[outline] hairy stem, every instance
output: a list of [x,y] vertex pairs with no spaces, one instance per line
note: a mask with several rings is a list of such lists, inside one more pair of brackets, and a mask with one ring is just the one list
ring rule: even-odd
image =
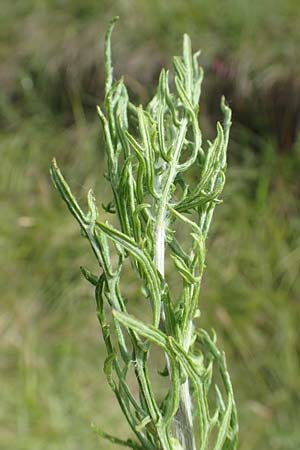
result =
[[196,450],[196,446],[193,428],[192,409],[192,404],[189,386],[188,378],[180,387],[180,403],[178,411],[175,417],[175,422],[176,434],[178,439],[184,450]]
[[156,228],[155,235],[155,249],[154,262],[156,267],[162,276],[163,278],[164,276],[165,254],[165,228],[163,223],[159,223]]
[[[184,450],[196,450],[196,446],[193,427],[192,410],[192,403],[189,386],[188,378],[180,387],[180,401],[179,408],[176,414],[174,424],[175,422],[175,433],[181,445]],[[164,278],[165,247],[165,228],[164,223],[159,223],[156,228],[155,237],[155,252],[154,261],[157,268]],[[166,354],[166,362],[170,376],[171,376],[170,362],[168,357]],[[164,314],[164,310],[162,309],[161,329],[162,327],[163,329],[165,320]]]
[[[159,208],[155,233],[155,251],[154,262],[162,277],[164,277],[165,243],[165,228],[167,220],[166,213],[170,192],[171,186],[174,181],[177,172],[177,168],[181,150],[181,144],[186,134],[187,128],[187,120],[185,117],[182,121],[178,137],[177,143],[174,148],[173,157],[169,164],[166,178],[163,183],[161,200]],[[196,447],[194,435],[192,415],[192,403],[191,399],[188,379],[180,386],[180,401],[179,408],[175,417],[175,428],[177,437],[184,450],[196,450]],[[163,306],[162,309],[161,327],[163,327],[165,319]],[[170,376],[171,376],[170,364],[166,355],[166,361]]]

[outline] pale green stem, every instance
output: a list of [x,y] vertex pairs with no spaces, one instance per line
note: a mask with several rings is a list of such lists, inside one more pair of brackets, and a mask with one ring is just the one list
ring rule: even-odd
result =
[[[188,377],[185,382],[180,386],[180,402],[178,411],[175,418],[176,424],[175,422],[177,436],[184,450],[196,450],[195,435],[194,437],[193,426],[192,409],[193,407],[190,393],[189,382]],[[189,336],[185,340],[186,351],[188,351],[190,344],[190,332],[188,332]]]
[[[177,168],[181,150],[181,140],[183,140],[187,129],[187,119],[185,118],[182,122],[179,133],[179,137],[177,143],[172,159],[170,163],[167,177],[162,190],[162,194],[158,212],[155,233],[155,249],[154,262],[162,277],[164,278],[165,244],[165,231],[167,219],[167,206],[169,198],[170,189],[177,172]],[[192,404],[188,379],[180,386],[180,401],[179,408],[174,420],[176,435],[184,450],[196,450],[196,446],[193,429],[192,408]],[[162,315],[161,326],[163,326],[165,321],[164,312],[162,307]],[[167,355],[166,360],[170,376],[171,376],[170,364]],[[184,340],[189,348],[189,337],[187,336]]]

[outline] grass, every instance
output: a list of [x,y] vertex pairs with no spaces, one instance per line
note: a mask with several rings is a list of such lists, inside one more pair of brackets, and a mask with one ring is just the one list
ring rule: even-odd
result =
[[120,35],[123,39],[114,40],[114,51],[118,73],[123,73],[126,67],[127,83],[144,101],[156,82],[160,67],[170,61],[167,55],[175,54],[180,45],[180,37],[188,30],[196,48],[203,49],[201,62],[207,73],[205,91],[210,103],[215,104],[222,93],[232,100],[234,109],[244,125],[261,134],[271,129],[278,140],[278,145],[286,151],[295,141],[295,136],[286,143],[286,134],[298,130],[299,108],[295,99],[299,90],[299,64],[298,51],[300,40],[300,14],[297,0],[265,0],[252,6],[247,0],[196,0],[136,1],[126,2],[101,0],[76,1],[44,0],[39,2],[29,0],[25,1],[6,2],[2,17],[0,38],[2,42],[0,55],[6,62],[1,73],[1,79],[6,93],[1,95],[2,114],[7,115],[7,100],[37,99],[56,112],[67,111],[71,114],[79,99],[87,111],[93,112],[103,86],[102,37],[109,18],[115,15],[121,15]]
[[[88,187],[93,186],[98,197],[110,198],[108,185],[101,176],[94,175],[96,165],[103,172],[103,157],[99,124],[93,121],[100,67],[101,41],[107,18],[118,12],[122,15],[122,27],[129,30],[128,35],[120,29],[119,36],[126,36],[124,42],[115,42],[116,58],[130,74],[140,69],[140,78],[132,81],[132,88],[146,98],[156,71],[151,72],[143,55],[160,46],[155,66],[159,67],[162,56],[173,54],[186,25],[191,26],[191,37],[203,50],[204,63],[207,67],[222,46],[233,51],[234,61],[239,61],[239,73],[246,74],[246,84],[264,89],[280,77],[297,70],[297,58],[299,10],[297,1],[277,1],[270,10],[268,0],[247,12],[247,22],[243,13],[244,2],[232,2],[225,14],[216,15],[215,2],[203,2],[204,8],[184,9],[180,0],[170,9],[166,1],[153,19],[149,4],[143,4],[141,16],[149,47],[133,32],[137,23],[135,2],[131,2],[132,10],[116,10],[124,1],[108,7],[105,2],[67,2],[64,10],[61,2],[5,2],[6,18],[1,24],[1,56],[8,61],[0,75],[6,89],[0,98],[1,125],[0,206],[0,262],[2,269],[0,280],[2,311],[0,322],[1,375],[0,447],[15,450],[52,450],[107,449],[110,445],[100,440],[88,427],[91,421],[124,437],[127,427],[119,415],[100,369],[103,354],[94,312],[93,294],[79,274],[80,264],[92,267],[84,240],[75,249],[71,242],[78,236],[78,230],[60,202],[50,183],[48,168],[54,154],[64,166],[67,177],[80,200],[85,198]],[[235,127],[230,151],[230,164],[224,196],[224,204],[218,208],[208,243],[208,258],[203,290],[203,321],[207,327],[213,326],[225,348],[237,398],[240,418],[240,450],[294,450],[300,446],[299,369],[299,268],[300,252],[299,229],[299,145],[285,157],[276,153],[276,137],[264,121],[263,139],[245,129]],[[138,44],[138,56],[135,60],[123,50]],[[258,113],[254,118],[262,128],[262,116]],[[72,47],[79,52],[70,60]],[[206,77],[214,81],[214,75],[209,72]],[[78,56],[90,54],[88,60]],[[8,32],[12,23],[15,33]],[[69,93],[65,86],[74,86]],[[37,32],[33,40],[31,29]]]
[[[299,447],[300,434],[297,430],[297,423],[299,416],[299,358],[299,350],[297,324],[299,317],[298,295],[299,247],[298,227],[299,207],[297,199],[297,161],[293,161],[296,167],[288,169],[289,163],[275,157],[271,162],[269,155],[266,161],[249,171],[250,164],[241,172],[239,168],[232,176],[232,190],[223,209],[224,219],[219,218],[224,238],[216,236],[212,245],[215,252],[214,258],[208,262],[207,295],[212,297],[208,313],[211,321],[216,320],[223,331],[223,339],[227,340],[232,361],[239,360],[238,370],[235,364],[232,368],[237,371],[233,376],[238,389],[241,430],[241,448],[253,448],[290,449]],[[219,283],[224,287],[220,309],[215,303],[221,290]],[[227,207],[230,200],[234,204]],[[283,179],[284,168],[286,172]]]

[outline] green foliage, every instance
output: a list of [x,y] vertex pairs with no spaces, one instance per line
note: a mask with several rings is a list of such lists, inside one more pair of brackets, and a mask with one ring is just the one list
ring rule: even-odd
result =
[[[224,117],[223,125],[217,123],[217,136],[213,142],[208,141],[207,148],[202,145],[202,137],[198,122],[199,99],[203,74],[198,64],[198,54],[192,55],[190,39],[186,34],[183,41],[183,56],[174,58],[175,80],[175,93],[171,92],[169,85],[169,73],[162,69],[156,94],[146,108],[135,106],[130,102],[123,79],[114,82],[111,61],[111,34],[116,18],[111,23],[105,39],[105,115],[98,106],[98,111],[105,137],[108,171],[106,176],[112,187],[113,201],[106,210],[116,210],[120,229],[100,220],[93,192],[88,193],[88,213],[82,210],[54,161],[51,168],[52,179],[69,209],[79,223],[83,234],[88,240],[102,270],[100,277],[83,268],[83,275],[95,288],[97,315],[101,326],[107,353],[104,369],[108,381],[131,428],[140,444],[127,440],[122,443],[133,448],[175,450],[182,448],[188,450],[213,448],[215,450],[236,449],[238,428],[235,403],[224,354],[217,348],[215,338],[210,338],[206,331],[194,327],[194,319],[199,315],[198,300],[205,259],[205,243],[214,210],[225,182],[226,154],[232,113],[222,98],[221,107]],[[122,295],[122,271],[128,258],[141,279],[145,298],[152,308],[152,318],[147,318],[148,324],[129,314],[128,305]],[[148,358],[154,344],[164,351],[170,384],[162,403],[157,399],[150,381]],[[182,283],[181,291],[173,299],[169,286],[172,281],[165,277],[165,246],[166,242]],[[184,248],[175,235],[178,222],[191,231],[189,249]],[[139,394],[137,399],[126,380],[133,365]],[[186,172],[197,166],[198,180],[194,186],[189,186]],[[213,376],[213,366],[220,373],[220,388]],[[215,385],[215,402],[209,399],[211,385]],[[103,433],[110,440],[121,443],[119,439]],[[137,125],[139,135],[134,135],[132,123]]]

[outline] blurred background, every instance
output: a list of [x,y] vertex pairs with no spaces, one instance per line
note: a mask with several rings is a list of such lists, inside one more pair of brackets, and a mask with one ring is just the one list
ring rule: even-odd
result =
[[101,440],[90,428],[91,422],[126,439],[129,431],[107,386],[102,371],[104,352],[94,310],[93,291],[80,276],[79,265],[95,266],[91,253],[76,224],[53,189],[49,176],[49,161],[56,156],[79,200],[83,201],[91,185],[101,201],[111,197],[108,184],[103,177],[105,160],[101,129],[94,107],[102,101],[104,80],[103,53],[104,35],[109,19],[116,14],[122,16],[113,35],[113,52],[116,77],[124,75],[133,100],[145,103],[153,93],[161,66],[171,67],[171,56],[181,53],[182,33],[189,32],[195,49],[202,49],[201,63],[205,71],[201,109],[201,125],[207,137],[213,135],[219,112],[220,95],[224,93],[233,110],[233,126],[229,151],[229,166],[223,204],[217,208],[208,243],[208,259],[201,297],[202,325],[217,330],[220,344],[226,351],[237,399],[240,423],[240,450],[295,450],[300,448],[300,343],[299,339],[300,187],[300,157],[299,138],[300,116],[300,9],[298,0],[151,0],[3,0],[1,4],[0,29],[1,84],[0,103],[0,193],[1,211],[0,228],[1,298],[0,341],[1,357],[0,448],[10,450],[99,450],[119,448]]

